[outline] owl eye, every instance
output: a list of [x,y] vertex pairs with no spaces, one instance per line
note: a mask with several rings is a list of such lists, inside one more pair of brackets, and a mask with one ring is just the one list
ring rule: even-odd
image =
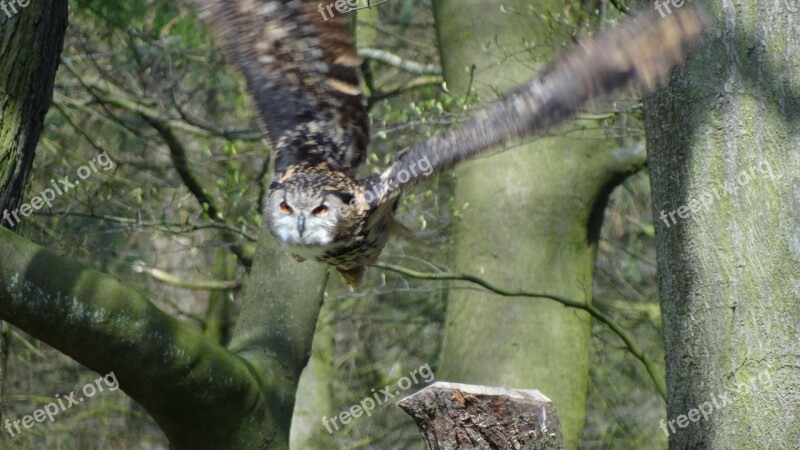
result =
[[288,214],[292,212],[292,208],[285,202],[287,201],[281,201],[280,205],[279,206],[282,212]]
[[317,216],[324,216],[328,211],[328,207],[325,205],[320,205],[312,211],[313,214]]

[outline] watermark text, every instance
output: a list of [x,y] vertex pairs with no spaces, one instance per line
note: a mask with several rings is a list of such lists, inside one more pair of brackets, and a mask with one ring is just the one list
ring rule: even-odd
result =
[[708,191],[703,193],[696,197],[690,198],[688,202],[671,211],[667,212],[664,210],[660,210],[660,218],[668,228],[677,223],[678,219],[687,219],[692,217],[692,215],[704,210],[709,211],[714,202],[719,200],[725,196],[731,196],[736,194],[736,185],[743,186],[747,184],[752,180],[758,177],[759,174],[772,180],[778,180],[784,177],[782,174],[776,174],[770,165],[767,161],[762,161],[761,163],[751,166],[749,170],[743,170],[736,176],[736,183],[724,182]]
[[55,394],[55,401],[51,402],[36,410],[33,413],[14,420],[6,419],[4,428],[9,433],[12,438],[22,433],[23,428],[27,430],[32,428],[35,423],[42,423],[46,420],[53,422],[56,416],[75,405],[79,404],[85,399],[93,397],[99,392],[103,392],[106,386],[111,393],[119,388],[119,384],[113,371],[106,375],[98,378],[92,383],[87,383],[80,391],[85,397],[80,396],[77,392],[73,391],[66,395],[62,396]]
[[107,152],[103,152],[89,161],[87,165],[82,166],[77,169],[77,175],[78,179],[72,181],[68,175],[56,180],[54,179],[49,180],[52,187],[46,188],[28,202],[21,205],[16,209],[10,211],[7,209],[4,210],[0,219],[0,223],[5,222],[13,229],[21,220],[21,217],[28,217],[46,205],[48,207],[52,207],[52,203],[57,197],[65,194],[79,185],[81,180],[85,180],[95,173],[99,171],[98,167],[107,172],[113,168],[114,164]]
[[0,0],[0,8],[6,15],[9,18],[18,13],[22,9],[28,6],[31,2],[31,0]]
[[[401,378],[396,384],[397,389],[392,389],[392,385],[388,385],[378,391],[372,389],[373,396],[367,396],[358,403],[343,411],[331,418],[323,417],[321,422],[329,434],[333,433],[334,429],[338,431],[340,426],[337,422],[341,422],[341,426],[349,424],[353,419],[361,417],[364,414],[370,417],[376,406],[389,403],[402,392],[419,383],[428,383],[434,380],[434,374],[427,363],[417,369],[413,370],[408,377]],[[420,380],[416,379],[419,374]]]
[[677,432],[675,425],[680,429],[686,428],[691,423],[695,423],[699,421],[701,417],[705,422],[715,410],[719,410],[741,398],[744,395],[760,392],[773,387],[773,383],[769,371],[766,369],[750,379],[749,383],[741,382],[737,383],[734,389],[730,389],[710,395],[709,400],[700,404],[697,408],[690,409],[686,414],[681,414],[677,418],[666,421],[667,420],[661,419],[660,426],[666,436]]
[[655,8],[660,14],[662,18],[665,18],[667,14],[672,14],[672,11],[670,7],[670,3],[674,8],[679,8],[683,6],[686,1],[692,1],[690,0],[655,0]]

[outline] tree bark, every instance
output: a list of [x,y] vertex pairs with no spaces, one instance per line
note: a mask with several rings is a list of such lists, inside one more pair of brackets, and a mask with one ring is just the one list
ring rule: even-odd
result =
[[333,385],[336,374],[334,369],[335,351],[333,316],[331,301],[323,305],[313,343],[311,358],[300,378],[297,393],[297,400],[294,410],[291,428],[290,445],[291,449],[301,450],[315,448],[325,449],[336,448],[333,431],[329,431],[324,427],[323,418],[333,417],[336,413]]
[[16,4],[6,5],[9,11],[0,10],[0,221],[5,227],[12,228],[17,224],[17,220],[3,220],[3,211],[13,211],[21,202],[29,172],[32,165],[38,140],[43,128],[44,119],[52,99],[54,79],[58,66],[68,19],[68,2],[64,0],[32,1],[25,9]]
[[648,147],[650,161],[667,373],[668,417],[660,426],[670,439],[670,448],[796,448],[800,442],[800,347],[797,340],[800,335],[800,163],[799,78],[796,66],[800,53],[796,21],[800,11],[796,2],[757,2],[753,0],[709,2],[710,17],[714,18],[705,43],[674,76],[669,87],[648,97],[645,104]]
[[[484,277],[496,286],[545,292],[581,301],[590,301],[597,238],[607,197],[617,183],[644,164],[644,152],[625,154],[601,132],[580,130],[565,138],[546,138],[490,157],[464,163],[456,170],[457,186],[455,207],[470,204],[456,230],[453,264],[455,271]],[[545,300],[510,300],[471,290],[450,290],[444,345],[439,377],[453,381],[520,388],[536,387],[553,400],[562,424],[567,448],[578,448],[584,423],[589,361],[590,320],[588,315]],[[528,1],[440,0],[433,2],[445,78],[451,91],[464,96],[469,85],[485,101],[533,76],[530,62],[522,63],[523,38],[538,45],[536,55],[542,55],[548,26],[527,13]],[[552,1],[535,7],[559,10],[564,2]],[[576,122],[570,128],[597,128],[596,122]],[[553,50],[544,50],[544,64],[554,57]],[[473,81],[469,67],[476,63]]]
[[415,419],[429,449],[457,449],[461,450],[482,449],[512,449],[533,448],[551,450],[564,448],[560,424],[551,400],[536,390],[520,390],[438,382],[397,402],[400,407]]
[[[267,427],[273,437],[264,448],[275,449],[288,449],[295,399],[301,375],[310,358],[318,318],[328,277],[328,266],[311,261],[299,264],[289,253],[280,248],[264,226],[259,234],[259,245],[249,280],[243,306],[233,334],[230,350],[248,361],[259,378],[261,401],[267,401],[266,410],[269,414],[262,423],[254,422],[252,432],[256,436],[265,434],[260,428]],[[242,434],[243,443],[253,438],[247,434]],[[245,448],[240,445],[221,448]]]

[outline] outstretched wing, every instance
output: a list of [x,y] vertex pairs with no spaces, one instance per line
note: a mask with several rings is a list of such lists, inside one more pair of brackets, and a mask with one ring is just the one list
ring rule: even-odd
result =
[[243,73],[271,145],[276,154],[276,173],[281,174],[297,162],[319,163],[326,162],[336,169],[350,172],[365,160],[369,134],[366,111],[361,92],[359,74],[360,61],[353,47],[346,17],[334,11],[334,17],[318,10],[318,2],[302,0],[191,0],[199,9],[199,14],[223,44],[228,56]]
[[540,132],[571,117],[587,102],[626,86],[651,88],[666,78],[669,70],[683,60],[685,50],[701,33],[704,22],[704,13],[698,8],[685,7],[664,18],[654,14],[646,14],[599,37],[585,42],[569,53],[538,78],[534,79],[490,105],[466,122],[413,147],[402,155],[386,170],[364,180],[364,200],[371,210],[392,201],[404,191],[435,174],[449,169],[459,162],[515,138]]

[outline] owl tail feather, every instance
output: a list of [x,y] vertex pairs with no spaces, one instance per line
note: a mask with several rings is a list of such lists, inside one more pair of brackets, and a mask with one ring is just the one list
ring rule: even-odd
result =
[[345,269],[341,267],[336,268],[344,280],[348,285],[351,291],[353,291],[359,286],[363,279],[365,272],[365,267],[364,265],[353,268]]

